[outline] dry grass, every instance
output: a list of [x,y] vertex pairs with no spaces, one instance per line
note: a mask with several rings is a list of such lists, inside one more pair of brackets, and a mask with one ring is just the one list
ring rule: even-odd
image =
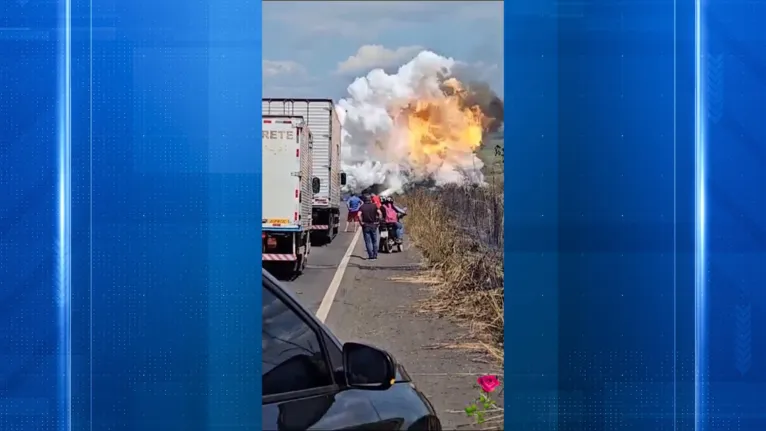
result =
[[403,205],[407,206],[409,215],[405,218],[407,232],[421,251],[433,274],[442,282],[430,285],[434,293],[423,305],[425,310],[453,317],[468,325],[485,350],[502,363],[503,359],[503,328],[504,324],[503,277],[502,196],[496,187],[449,187],[433,191],[419,189],[412,191],[402,198]]

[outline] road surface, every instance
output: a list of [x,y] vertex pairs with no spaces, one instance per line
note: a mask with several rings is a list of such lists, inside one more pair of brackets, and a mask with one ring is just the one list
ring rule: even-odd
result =
[[[502,372],[476,345],[464,329],[448,319],[417,311],[417,304],[428,295],[425,284],[416,282],[422,271],[418,251],[406,243],[404,253],[380,254],[376,262],[366,261],[362,234],[354,241],[355,234],[341,232],[330,245],[312,247],[306,270],[300,277],[282,283],[294,292],[307,308],[319,316],[342,341],[362,341],[387,350],[404,365],[419,388],[428,396],[437,411],[445,429],[471,428],[469,419],[460,413],[476,395],[475,380],[481,374]],[[347,255],[345,269],[341,264]],[[343,217],[342,229],[345,224],[345,213]],[[348,248],[354,242],[354,248]]]

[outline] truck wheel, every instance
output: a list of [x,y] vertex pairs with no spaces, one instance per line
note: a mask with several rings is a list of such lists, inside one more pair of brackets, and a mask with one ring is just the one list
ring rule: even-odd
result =
[[303,254],[299,254],[296,261],[294,265],[294,274],[297,276],[302,274],[305,267],[305,255]]
[[333,223],[331,229],[332,233],[332,237],[333,239],[339,234],[340,220],[340,215],[335,213],[332,217]]
[[304,252],[302,255],[301,261],[300,274],[304,272],[307,265],[309,251],[309,247],[307,243],[304,247]]

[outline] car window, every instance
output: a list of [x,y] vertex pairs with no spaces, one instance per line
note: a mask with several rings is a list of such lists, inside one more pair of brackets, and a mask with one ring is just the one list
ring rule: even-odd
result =
[[322,351],[318,335],[314,331],[302,318],[264,286],[262,296],[263,300],[262,349],[262,378],[263,396],[279,394],[333,385],[331,370]]

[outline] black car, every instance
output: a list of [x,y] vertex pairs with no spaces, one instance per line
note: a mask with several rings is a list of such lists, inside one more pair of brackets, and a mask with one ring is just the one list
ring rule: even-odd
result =
[[262,383],[263,391],[262,430],[441,430],[441,425],[430,402],[415,387],[406,371],[385,351],[360,343],[342,343],[269,274],[263,271]]

